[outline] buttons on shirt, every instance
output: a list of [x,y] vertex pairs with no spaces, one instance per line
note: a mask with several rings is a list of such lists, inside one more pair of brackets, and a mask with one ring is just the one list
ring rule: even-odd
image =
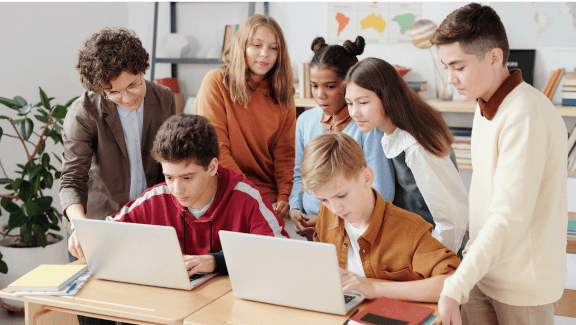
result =
[[345,242],[343,245],[345,246],[343,247],[347,247],[348,245],[349,244]]

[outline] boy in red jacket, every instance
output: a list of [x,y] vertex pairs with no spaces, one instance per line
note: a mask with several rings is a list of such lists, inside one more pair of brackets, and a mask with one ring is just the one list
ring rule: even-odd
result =
[[[166,181],[148,189],[136,199],[126,204],[116,215],[107,217],[108,221],[116,221],[168,226],[174,227],[178,235],[186,266],[190,275],[199,272],[216,272],[222,274],[228,274],[218,234],[218,230],[224,230],[289,238],[283,227],[285,222],[275,215],[269,201],[251,182],[246,180],[240,174],[218,165],[219,151],[216,130],[204,116],[182,114],[173,116],[166,120],[157,133],[151,154],[162,166]],[[73,255],[83,257],[80,245],[69,249]]]

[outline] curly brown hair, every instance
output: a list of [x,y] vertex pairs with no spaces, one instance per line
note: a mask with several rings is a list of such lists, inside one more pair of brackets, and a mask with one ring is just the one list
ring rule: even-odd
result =
[[219,159],[219,145],[216,130],[206,117],[198,115],[182,114],[172,116],[165,121],[157,132],[151,153],[152,157],[159,162],[165,162],[178,163],[183,161],[192,162],[207,169],[211,161],[215,158]]
[[488,6],[484,6],[477,3],[471,3],[454,11],[442,22],[431,39],[431,43],[438,45],[447,45],[458,42],[462,51],[466,54],[471,55],[475,55],[479,60],[483,60],[487,52],[494,48],[500,48],[503,53],[503,66],[506,67],[509,54],[509,45],[504,25],[495,10]]
[[140,40],[133,31],[124,28],[116,29],[105,28],[99,32],[94,34],[85,42],[84,46],[79,52],[78,62],[76,68],[79,72],[82,85],[87,90],[102,94],[106,88],[111,88],[110,81],[117,78],[124,71],[128,71],[135,75],[145,72],[149,67],[149,57]]

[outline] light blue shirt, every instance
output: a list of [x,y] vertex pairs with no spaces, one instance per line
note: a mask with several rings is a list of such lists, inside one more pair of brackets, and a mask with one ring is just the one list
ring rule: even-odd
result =
[[[323,124],[321,120],[323,112],[319,106],[303,112],[298,118],[296,128],[295,159],[295,163],[292,192],[289,198],[290,209],[299,209],[303,213],[309,215],[317,215],[322,201],[315,198],[314,194],[303,191],[300,170],[302,162],[304,147],[312,138],[323,133]],[[384,133],[376,129],[367,133],[363,133],[358,127],[353,119],[346,127],[343,132],[356,140],[364,150],[367,166],[374,170],[375,177],[373,187],[385,200],[392,202],[394,198],[395,190],[395,182],[394,171],[384,153],[381,146],[381,140]]]
[[139,195],[145,191],[147,187],[143,164],[141,148],[142,139],[144,100],[138,110],[132,111],[120,105],[116,104],[116,107],[119,114],[124,136],[128,154],[130,167],[130,191],[129,200],[131,201],[136,199]]

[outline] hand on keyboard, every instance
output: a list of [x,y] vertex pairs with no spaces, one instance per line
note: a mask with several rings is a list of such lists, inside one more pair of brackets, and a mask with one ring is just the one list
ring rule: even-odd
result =
[[186,268],[188,271],[188,275],[191,276],[199,272],[210,273],[214,272],[216,264],[214,258],[210,255],[185,255],[184,260]]

